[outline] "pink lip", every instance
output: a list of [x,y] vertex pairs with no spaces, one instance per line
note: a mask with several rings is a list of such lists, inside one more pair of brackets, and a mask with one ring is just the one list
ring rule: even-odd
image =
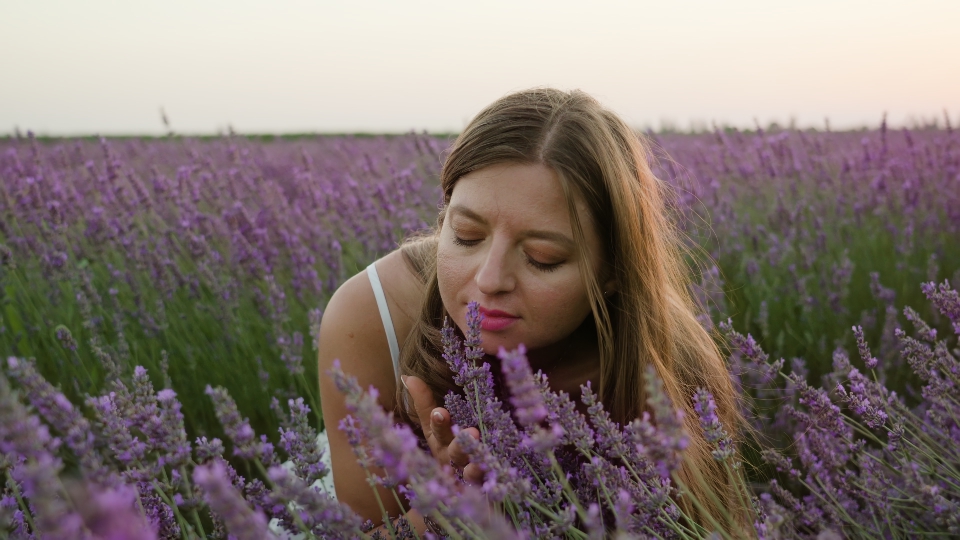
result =
[[507,328],[520,318],[516,316],[499,310],[488,310],[482,307],[479,310],[483,317],[481,324],[481,329],[488,331],[498,331]]

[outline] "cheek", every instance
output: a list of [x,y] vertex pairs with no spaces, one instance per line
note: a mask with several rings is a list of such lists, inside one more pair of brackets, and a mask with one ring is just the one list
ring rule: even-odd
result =
[[456,301],[457,291],[462,287],[466,272],[465,266],[462,260],[452,256],[441,245],[438,249],[437,258],[437,277],[439,290],[445,306],[450,310]]
[[531,326],[529,330],[544,340],[550,341],[560,339],[577,328],[589,314],[591,310],[588,298],[585,290],[580,284],[579,274],[557,283],[544,283],[539,286],[530,287],[526,295],[528,310]]

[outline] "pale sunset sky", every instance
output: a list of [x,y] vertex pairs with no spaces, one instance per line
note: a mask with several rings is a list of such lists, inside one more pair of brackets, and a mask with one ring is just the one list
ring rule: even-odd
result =
[[960,122],[960,0],[829,0],[525,1],[435,2],[431,1],[219,0],[0,0],[0,135],[29,130],[48,135],[164,133],[160,112],[163,107],[175,132],[193,134],[217,133],[231,126],[239,133],[459,131],[479,109],[508,92],[533,86],[577,87],[594,95],[638,128],[672,126],[682,129],[716,124],[750,127],[756,122],[822,127],[826,117],[835,129],[878,125],[885,111],[893,125],[906,125],[948,114],[955,126]]

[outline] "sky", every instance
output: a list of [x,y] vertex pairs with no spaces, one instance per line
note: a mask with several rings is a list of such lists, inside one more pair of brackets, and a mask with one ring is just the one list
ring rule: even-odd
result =
[[703,129],[714,124],[747,127],[774,122],[809,127],[851,128],[878,125],[886,112],[892,125],[908,125],[949,115],[954,125],[960,124],[960,0],[884,0],[565,1],[466,1],[183,0],[0,0],[0,135],[29,130],[46,135],[164,134],[161,108],[175,133],[208,134],[234,129],[238,133],[459,131],[483,107],[507,93],[539,85],[587,91],[637,128]]

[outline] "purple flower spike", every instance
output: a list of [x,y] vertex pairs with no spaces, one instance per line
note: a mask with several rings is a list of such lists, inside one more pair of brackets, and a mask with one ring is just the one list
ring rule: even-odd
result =
[[234,454],[244,459],[251,459],[262,456],[263,452],[261,445],[257,440],[254,432],[247,419],[240,416],[236,403],[226,390],[221,387],[213,388],[208,385],[205,392],[214,401],[215,413],[222,425],[226,434],[234,444]]
[[[23,459],[22,464],[15,466],[10,473],[11,479],[22,486],[23,495],[32,501],[36,524],[45,538],[80,538],[82,523],[80,516],[70,510],[58,489],[60,483],[58,476],[63,463],[50,452],[50,448],[55,448],[48,430],[35,415],[29,414],[13,392],[6,378],[0,374],[0,454],[20,455]],[[10,357],[7,365],[15,365],[24,361]]]
[[[296,510],[290,510],[296,513],[303,525],[311,532],[323,538],[364,538],[360,529],[361,519],[350,508],[340,503],[320,490],[312,488],[280,466],[273,466],[268,471],[268,475],[275,488],[271,497],[282,503],[295,503]],[[282,523],[290,528],[297,527],[295,523]]]
[[164,389],[157,393],[157,400],[159,404],[159,413],[149,419],[143,429],[150,439],[151,445],[161,452],[160,463],[176,468],[184,464],[190,458],[191,448],[186,435],[184,424],[184,419],[181,409],[182,405],[176,398],[176,393],[171,389]]
[[132,539],[155,540],[157,536],[154,530],[137,508],[137,491],[130,486],[118,486],[117,488],[89,493],[88,497],[78,500],[78,506],[86,526],[94,535],[96,539],[111,540],[127,540]]
[[209,464],[196,467],[193,473],[193,481],[204,490],[209,507],[223,519],[229,532],[238,540],[261,540],[276,537],[267,529],[267,521],[264,514],[249,507],[241,494],[234,487],[227,473],[227,469],[221,461],[215,460]]
[[933,282],[924,283],[921,288],[923,292],[939,311],[950,320],[954,328],[954,332],[960,335],[960,296],[957,291],[953,290],[950,285],[946,280],[938,286]]
[[95,439],[89,422],[62,393],[56,390],[37,370],[32,362],[11,357],[7,361],[8,372],[26,391],[26,397],[44,419],[58,432],[62,435],[67,447],[77,456],[84,471],[99,481],[109,484],[114,482],[107,478],[111,476],[104,466],[102,458],[94,445]]
[[290,424],[288,428],[279,427],[281,444],[293,462],[297,476],[310,485],[316,480],[321,478],[328,473],[322,459],[322,450],[318,447],[316,432],[310,424],[308,417],[310,410],[302,398],[287,401],[290,409]]
[[56,338],[60,341],[62,347],[72,352],[78,350],[78,344],[69,329],[63,325],[58,325],[55,329]]
[[694,395],[694,408],[699,417],[707,442],[716,446],[711,455],[720,462],[734,456],[734,445],[728,434],[723,428],[716,412],[716,407],[714,399],[711,393],[701,387]]
[[[547,412],[540,390],[540,386],[535,380],[525,354],[526,350],[524,345],[520,344],[516,350],[508,352],[501,346],[498,356],[502,362],[502,369],[511,394],[510,400],[515,408],[514,414],[521,426],[526,427],[536,426],[547,417]],[[543,375],[538,373],[537,380]]]
[[97,397],[89,397],[86,402],[93,410],[96,417],[97,426],[105,437],[108,446],[117,461],[132,471],[137,463],[142,461],[147,451],[147,445],[132,434],[116,403],[116,393],[112,392],[108,395]]
[[465,345],[467,348],[467,357],[471,355],[471,349],[478,349],[481,345],[481,324],[484,316],[479,312],[479,302],[469,302],[467,308],[466,316],[468,329],[465,336],[466,338]]
[[852,327],[857,343],[859,353],[865,364],[868,369],[874,369],[878,363],[878,359],[872,356],[870,349],[865,340],[863,330],[861,326],[857,325]]

